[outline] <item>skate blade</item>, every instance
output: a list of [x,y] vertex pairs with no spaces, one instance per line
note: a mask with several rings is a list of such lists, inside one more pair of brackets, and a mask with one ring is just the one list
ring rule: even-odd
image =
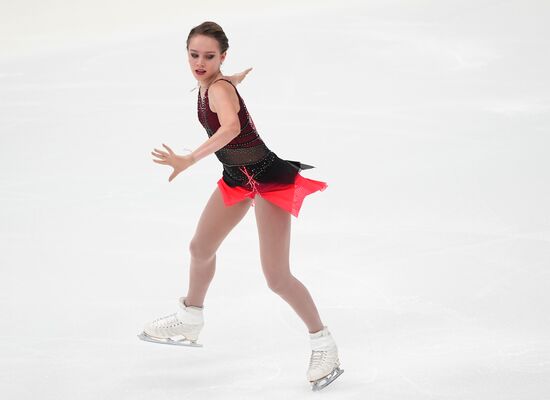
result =
[[337,378],[344,372],[344,370],[339,368],[340,367],[336,367],[331,373],[324,377],[319,379],[319,380],[313,382],[312,389],[312,391],[318,391],[329,385],[331,383]]
[[190,339],[174,340],[167,338],[165,339],[153,337],[144,332],[140,333],[142,334],[137,335],[138,338],[144,341],[161,344],[165,344],[182,346],[195,347],[203,347],[203,345],[189,340]]

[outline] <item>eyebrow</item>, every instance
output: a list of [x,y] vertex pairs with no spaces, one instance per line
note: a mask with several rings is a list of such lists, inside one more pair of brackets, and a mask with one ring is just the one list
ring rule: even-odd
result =
[[[204,52],[207,53],[215,53],[215,51],[206,51],[208,52]],[[190,50],[190,51],[199,52],[197,50],[191,49]]]

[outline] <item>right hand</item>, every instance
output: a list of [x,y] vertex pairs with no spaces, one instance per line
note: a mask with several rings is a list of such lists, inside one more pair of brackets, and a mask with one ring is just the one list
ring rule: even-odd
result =
[[160,164],[169,165],[173,167],[173,171],[169,178],[169,183],[180,173],[195,163],[195,161],[192,155],[187,155],[181,156],[174,153],[171,148],[164,144],[162,144],[169,152],[165,152],[154,148],[155,152],[150,153],[161,160],[152,159],[155,162]]

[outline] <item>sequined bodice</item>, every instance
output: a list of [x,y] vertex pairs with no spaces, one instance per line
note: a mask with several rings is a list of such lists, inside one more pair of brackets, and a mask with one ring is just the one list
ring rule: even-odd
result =
[[[224,166],[240,166],[254,164],[259,162],[267,158],[271,152],[260,137],[250,116],[242,98],[235,87],[229,80],[223,79],[218,79],[228,81],[234,88],[239,99],[240,109],[238,113],[241,129],[240,133],[232,141],[222,148],[214,153]],[[199,91],[198,95],[198,119],[205,129],[210,138],[220,127],[220,123],[217,114],[211,111],[209,106],[208,89],[206,88],[204,102]]]

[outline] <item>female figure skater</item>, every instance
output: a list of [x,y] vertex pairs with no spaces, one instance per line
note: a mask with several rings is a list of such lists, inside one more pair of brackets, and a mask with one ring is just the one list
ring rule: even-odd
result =
[[188,155],[177,155],[164,143],[165,151],[154,148],[154,162],[174,168],[169,181],[204,157],[214,153],[223,165],[222,176],[201,215],[194,235],[189,246],[191,259],[188,295],[179,299],[177,312],[145,324],[144,332],[138,335],[141,339],[158,343],[203,346],[195,343],[204,324],[203,313],[205,296],[215,271],[217,249],[228,234],[246,214],[250,207],[254,205],[260,246],[261,264],[269,288],[286,301],[307,325],[312,350],[307,377],[315,391],[324,388],[342,373],[336,344],[327,326],[323,325],[315,305],[307,289],[289,270],[289,246],[292,214],[297,218],[304,198],[311,193],[324,190],[328,185],[324,182],[302,177],[298,171],[314,167],[297,161],[283,160],[267,147],[257,132],[243,100],[235,86],[250,70],[226,79],[219,70],[227,54],[228,40],[222,28],[216,23],[208,21],[193,28],[188,35],[187,44],[188,59],[191,70],[198,83],[198,118],[210,138]]

